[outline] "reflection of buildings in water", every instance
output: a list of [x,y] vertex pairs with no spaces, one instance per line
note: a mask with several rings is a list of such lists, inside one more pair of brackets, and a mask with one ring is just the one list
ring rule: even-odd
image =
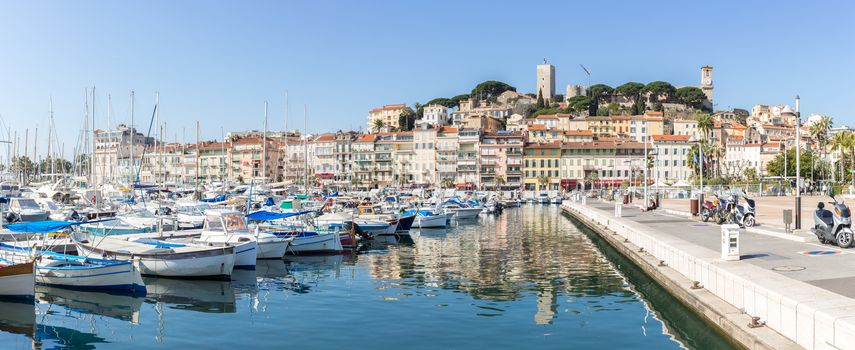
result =
[[479,224],[470,225],[462,224],[450,229],[447,234],[415,235],[413,246],[392,248],[388,254],[365,255],[359,258],[367,260],[372,277],[384,279],[414,279],[429,286],[465,291],[477,299],[508,301],[522,298],[527,291],[537,294],[537,309],[534,322],[549,324],[557,313],[559,295],[569,293],[576,298],[593,297],[615,292],[626,292],[624,283],[586,235],[561,215],[559,206],[524,206],[518,209],[509,209],[499,216],[482,217]]
[[537,311],[534,316],[534,322],[541,325],[552,324],[553,321],[557,312],[558,305],[557,298],[557,294],[552,287],[544,288],[544,289],[537,294]]
[[124,321],[127,321],[135,325],[139,323],[140,310],[143,302],[143,298],[127,295],[82,291],[37,285],[35,290],[36,292],[36,297],[40,303],[46,303],[58,305],[82,314],[88,314],[104,316]]

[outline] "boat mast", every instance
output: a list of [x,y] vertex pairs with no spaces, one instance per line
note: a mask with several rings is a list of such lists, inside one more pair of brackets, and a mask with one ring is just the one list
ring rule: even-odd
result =
[[304,180],[305,194],[307,195],[309,194],[308,183],[309,174],[308,173],[308,132],[307,105],[304,104]]
[[221,125],[221,157],[223,166],[221,168],[220,173],[221,189],[221,194],[224,196],[227,182],[226,177],[226,171],[225,166],[229,164],[227,160],[226,154],[224,146],[225,145],[224,130]]
[[196,156],[195,179],[195,190],[197,199],[201,198],[201,192],[199,189],[199,171],[200,161],[199,138],[199,122],[197,119],[196,124],[196,151],[195,149]]
[[90,178],[90,182],[93,186],[93,189],[97,187],[96,179],[94,169],[95,171],[95,154],[96,150],[95,129],[95,106],[96,100],[95,92],[96,88],[93,85],[92,98],[92,112],[91,119],[92,123],[91,127],[92,133],[91,148],[89,167]]
[[263,156],[262,160],[263,178],[266,179],[268,175],[267,170],[267,129],[268,123],[267,125],[268,119],[268,103],[266,100],[264,103],[264,119],[263,142]]
[[[155,149],[158,153],[155,154],[156,164],[155,170],[155,174],[153,177],[154,185],[157,186],[158,175],[161,170],[160,156],[159,156],[162,152],[158,147],[159,139],[162,133],[162,128],[158,129],[160,130],[156,130],[156,134],[154,142],[155,144]],[[160,111],[159,102],[159,92],[156,92],[155,123],[155,125],[159,125],[159,109]],[[163,147],[162,142],[159,147]]]
[[52,99],[52,95],[49,99],[49,113],[48,136],[48,141],[47,156],[50,163],[50,167],[49,167],[51,175],[51,180],[54,180],[54,173],[55,175],[54,166],[55,161],[52,156],[52,134],[53,116]]
[[285,164],[281,165],[284,170],[282,174],[282,178],[287,184],[288,180],[288,164],[292,162],[288,157],[288,148],[291,146],[288,146],[288,90],[285,90],[285,156],[281,158],[285,160]]
[[130,162],[131,166],[130,168],[131,172],[129,174],[129,180],[132,175],[134,167],[134,138],[136,131],[134,125],[134,90],[130,90],[131,116],[131,124],[129,129],[130,137]]

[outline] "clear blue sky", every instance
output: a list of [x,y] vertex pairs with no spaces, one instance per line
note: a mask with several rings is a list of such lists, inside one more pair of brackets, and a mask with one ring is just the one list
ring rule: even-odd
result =
[[283,129],[284,91],[290,91],[290,127],[302,126],[302,105],[308,105],[311,132],[364,127],[368,109],[384,104],[421,102],[468,92],[478,81],[499,79],[527,92],[534,90],[536,65],[546,58],[557,67],[557,87],[562,92],[566,84],[587,82],[578,64],[583,63],[593,71],[593,82],[615,86],[628,81],[667,80],[676,85],[698,85],[700,65],[714,65],[715,99],[719,109],[733,107],[750,108],[754,103],[791,104],[796,93],[802,96],[803,116],[815,112],[834,116],[836,125],[855,124],[850,106],[855,99],[855,5],[850,1],[821,2],[795,1],[607,1],[554,2],[448,1],[307,1],[303,2],[219,1],[2,1],[0,13],[0,115],[22,136],[24,128],[40,127],[40,153],[45,147],[49,96],[53,96],[58,129],[68,156],[81,125],[84,87],[97,85],[97,127],[106,127],[106,93],[112,92],[115,120],[129,121],[128,91],[136,90],[136,122],[142,130],[153,107],[155,90],[161,93],[161,120],[167,121],[169,140],[186,128],[189,142],[195,120],[202,120],[202,139],[219,137],[221,125],[227,130],[262,129],[264,99],[270,102],[270,130]]

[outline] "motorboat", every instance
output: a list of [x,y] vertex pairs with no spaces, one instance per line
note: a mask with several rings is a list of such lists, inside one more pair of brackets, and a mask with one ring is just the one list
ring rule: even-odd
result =
[[[423,209],[425,208],[417,210],[413,209],[405,211],[404,215],[414,215],[415,217],[414,225],[420,228],[443,228],[447,226],[449,219],[445,213],[437,213],[430,209]],[[453,212],[449,214],[453,216]]]
[[548,204],[550,203],[550,199],[548,194],[546,191],[542,191],[538,194],[537,201],[538,203],[543,204]]
[[219,210],[207,210],[205,213],[205,221],[204,228],[198,241],[206,243],[239,243],[248,240],[256,242],[258,251],[256,255],[258,259],[279,259],[283,257],[293,239],[287,238],[281,238],[269,233],[261,232],[257,229],[254,233],[248,229],[243,214],[237,211]]
[[203,227],[205,219],[205,210],[212,208],[208,203],[183,202],[177,202],[173,212],[177,221],[177,225],[179,229],[197,229]]
[[47,220],[50,212],[41,208],[34,198],[9,198],[8,212],[5,217],[7,222],[34,222]]
[[[334,230],[313,230],[308,223],[299,225],[290,225],[284,226],[272,224],[262,224],[258,223],[255,228],[261,232],[268,233],[281,238],[292,238],[286,254],[310,254],[339,253],[345,250],[345,244],[349,248],[354,248],[356,243],[350,238],[350,234],[342,229]],[[266,211],[257,211],[247,215],[247,219],[259,222],[273,222],[285,219],[294,218],[311,213],[311,211],[281,213],[277,213]]]
[[555,196],[551,198],[550,201],[551,204],[561,204],[563,200],[562,197],[559,196]]
[[447,212],[452,212],[458,220],[474,219],[478,217],[480,213],[484,210],[484,207],[478,205],[474,205],[467,203],[463,203],[454,199],[447,199],[443,205],[443,210]]
[[72,236],[78,251],[86,256],[99,256],[117,260],[138,262],[141,274],[166,277],[213,277],[218,278],[230,276],[235,264],[235,246],[211,247],[203,247],[194,245],[176,244],[148,238],[137,238],[130,240],[131,236],[105,236],[76,232]]

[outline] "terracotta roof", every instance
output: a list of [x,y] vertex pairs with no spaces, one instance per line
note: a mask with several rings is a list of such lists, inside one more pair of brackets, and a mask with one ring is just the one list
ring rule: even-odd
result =
[[544,125],[542,124],[531,124],[533,125],[528,125],[527,127],[529,131],[546,131],[547,129],[548,128]]
[[375,134],[362,134],[357,138],[355,142],[375,142],[377,138],[377,135]]
[[454,127],[446,126],[444,126],[439,129],[439,133],[457,133],[458,131],[458,129]]
[[629,120],[633,118],[630,116],[625,116],[619,115],[617,116],[611,116],[610,118],[613,120]]
[[259,144],[263,141],[259,138],[255,137],[246,137],[248,138],[244,138],[238,139],[239,140],[233,142],[233,145],[255,144]]
[[484,132],[483,137],[488,138],[492,138],[511,137],[520,137],[522,136],[522,132],[518,131],[504,131],[500,133],[485,133]]
[[590,130],[566,130],[565,132],[564,130],[564,135],[571,136],[592,136],[593,132]]
[[662,117],[646,117],[645,119],[648,121],[662,121],[665,119]]
[[370,113],[376,113],[388,110],[397,110],[402,109],[406,107],[406,104],[393,104],[389,105],[385,105],[382,107],[375,108],[370,110]]
[[551,114],[553,115],[540,115],[535,118],[536,119],[556,119],[558,118],[556,114]]
[[652,116],[662,116],[664,115],[663,112],[659,111],[647,111],[646,110],[645,115]]
[[312,141],[314,142],[325,142],[334,141],[335,139],[335,134],[331,133],[326,133],[328,134],[323,134],[317,137]]
[[678,141],[685,142],[689,140],[691,138],[687,135],[652,135],[653,140],[656,141]]

